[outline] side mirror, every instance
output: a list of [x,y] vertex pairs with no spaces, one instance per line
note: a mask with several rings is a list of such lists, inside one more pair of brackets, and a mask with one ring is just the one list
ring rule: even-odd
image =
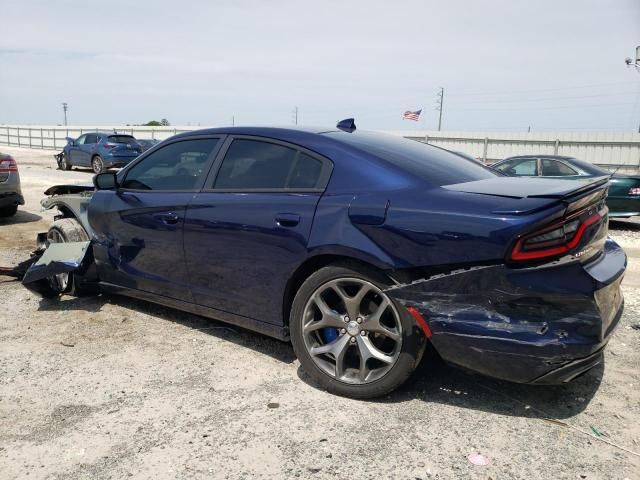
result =
[[117,188],[118,184],[116,174],[112,172],[106,172],[98,174],[93,177],[93,183],[97,190],[112,190]]
[[73,145],[75,145],[75,141],[74,139],[70,137],[66,137],[65,140],[66,140],[68,144]]

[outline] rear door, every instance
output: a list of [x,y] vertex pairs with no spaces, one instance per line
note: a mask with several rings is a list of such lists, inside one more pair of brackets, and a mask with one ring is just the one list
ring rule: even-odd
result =
[[186,206],[203,185],[220,142],[220,137],[201,137],[174,141],[142,158],[122,173],[120,189],[113,191],[100,190],[95,193],[89,208],[89,221],[98,238],[94,251],[101,279],[113,284],[191,302],[191,297],[184,257],[183,234]]
[[235,136],[227,139],[202,192],[197,194],[187,210],[185,222],[185,254],[194,300],[199,304],[275,324],[282,324],[282,303],[286,283],[293,269],[306,258],[308,240],[317,203],[328,181],[333,166],[329,160],[296,146],[259,137]]

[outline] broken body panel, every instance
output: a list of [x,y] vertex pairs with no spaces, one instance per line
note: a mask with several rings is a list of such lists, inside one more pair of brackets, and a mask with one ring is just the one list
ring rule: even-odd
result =
[[417,309],[425,319],[432,333],[431,342],[444,360],[470,370],[498,378],[523,383],[555,383],[568,381],[584,371],[585,364],[577,363],[574,369],[565,369],[559,377],[545,377],[569,364],[596,354],[595,362],[588,362],[588,369],[600,361],[599,353],[607,342],[620,317],[623,302],[620,285],[626,266],[626,254],[614,241],[608,240],[601,256],[586,264],[578,262],[528,268],[515,268],[502,264],[455,271],[392,287],[387,292],[403,304]]

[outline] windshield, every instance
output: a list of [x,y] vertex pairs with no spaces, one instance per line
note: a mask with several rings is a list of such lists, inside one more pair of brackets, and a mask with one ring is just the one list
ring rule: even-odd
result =
[[493,178],[500,175],[475,161],[425,143],[400,137],[370,132],[356,132],[346,135],[341,132],[329,132],[328,135],[335,136],[342,141],[388,162],[435,185],[440,186]]
[[111,135],[107,137],[108,142],[112,143],[127,144],[129,143],[136,142],[136,140],[133,136],[127,135]]

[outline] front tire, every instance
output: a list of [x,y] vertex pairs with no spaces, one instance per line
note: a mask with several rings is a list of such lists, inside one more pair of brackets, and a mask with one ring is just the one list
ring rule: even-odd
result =
[[426,339],[404,307],[383,291],[390,284],[384,276],[369,268],[349,264],[327,266],[312,274],[302,285],[297,293],[292,306],[290,318],[290,329],[293,348],[303,368],[318,384],[331,393],[360,399],[377,397],[391,392],[406,381],[420,362],[426,345]]
[[103,173],[106,169],[104,167],[104,163],[100,155],[95,155],[92,159],[91,163],[92,167],[94,173],[97,174]]
[[63,170],[67,171],[71,170],[72,166],[69,159],[67,154],[65,153],[64,152],[60,163],[60,168]]

